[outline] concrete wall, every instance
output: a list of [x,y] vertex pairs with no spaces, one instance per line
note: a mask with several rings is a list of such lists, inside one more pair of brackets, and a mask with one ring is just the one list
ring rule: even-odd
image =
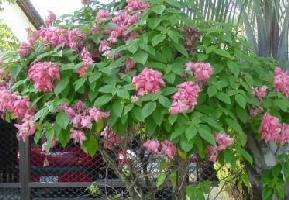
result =
[[30,27],[31,28],[34,30],[35,29],[28,19],[24,12],[21,9],[17,4],[11,4],[5,3],[1,6],[5,9],[1,11],[0,12],[0,19],[4,21],[11,29],[11,30],[17,38],[21,41],[26,41],[27,39],[27,34],[26,29]]

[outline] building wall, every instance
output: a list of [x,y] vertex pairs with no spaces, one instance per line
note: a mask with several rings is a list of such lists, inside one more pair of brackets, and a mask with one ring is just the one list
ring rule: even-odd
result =
[[35,30],[34,26],[32,25],[25,14],[17,4],[11,4],[5,3],[1,6],[5,9],[4,10],[0,11],[0,19],[4,21],[11,29],[11,30],[16,37],[21,41],[26,41],[27,39],[27,33],[26,29],[29,28],[33,28],[31,29]]

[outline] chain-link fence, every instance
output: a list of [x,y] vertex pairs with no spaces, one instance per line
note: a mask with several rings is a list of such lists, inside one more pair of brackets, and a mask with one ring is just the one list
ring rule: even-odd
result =
[[[78,200],[101,199],[108,199],[115,200],[128,199],[129,197],[124,184],[109,166],[105,162],[100,153],[92,157],[87,154],[71,142],[64,148],[59,145],[55,145],[49,152],[43,151],[41,144],[35,144],[33,138],[30,139],[30,144],[21,143],[25,147],[18,146],[18,141],[16,137],[17,132],[12,124],[0,120],[0,146],[1,144],[0,152],[0,200],[16,200],[20,199],[25,200],[58,200],[73,199]],[[189,166],[190,182],[195,182],[209,180],[216,181],[217,177],[212,163],[195,159]],[[171,186],[164,186],[161,190],[155,193],[155,199],[160,200],[174,200]],[[145,189],[146,192],[151,192]]]

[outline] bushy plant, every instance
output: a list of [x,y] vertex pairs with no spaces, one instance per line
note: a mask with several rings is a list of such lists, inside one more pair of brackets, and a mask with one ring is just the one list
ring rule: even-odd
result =
[[[222,165],[229,163],[234,167],[237,160],[241,160],[254,168],[258,163],[254,162],[250,153],[258,160],[254,147],[249,145],[251,140],[266,145],[274,144],[280,151],[288,141],[288,89],[288,73],[277,67],[274,77],[275,61],[259,58],[250,52],[235,28],[228,25],[189,19],[181,10],[181,5],[173,0],[153,0],[147,1],[129,0],[121,10],[111,12],[87,1],[83,9],[72,16],[66,16],[56,23],[52,13],[42,29],[31,34],[27,43],[22,44],[16,57],[10,56],[4,65],[3,82],[0,93],[0,110],[7,119],[17,118],[19,123],[15,125],[19,130],[19,138],[25,141],[33,134],[36,142],[41,138],[46,138],[43,149],[48,150],[57,142],[65,146],[71,139],[92,156],[98,152],[123,181],[132,199],[154,199],[156,194],[166,187],[171,187],[172,195],[178,199],[185,199],[185,195],[192,199],[204,199],[210,187],[210,182],[203,182],[197,185],[189,183],[189,168],[193,155],[201,159],[208,159],[214,163],[217,159]],[[274,193],[283,199],[285,179],[281,176],[288,165],[276,160],[273,171],[269,171],[276,180],[274,184],[265,182],[265,197],[270,198]],[[10,77],[4,76],[9,71]]]

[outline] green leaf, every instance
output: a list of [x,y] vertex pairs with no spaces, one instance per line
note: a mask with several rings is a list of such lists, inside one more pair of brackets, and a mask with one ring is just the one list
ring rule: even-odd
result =
[[142,109],[139,107],[134,107],[132,111],[133,117],[137,120],[143,122],[141,121],[145,121],[144,120],[142,113]]
[[213,145],[216,145],[215,137],[214,136],[211,132],[211,130],[208,126],[202,125],[198,130],[200,137],[207,141],[208,142]]
[[289,106],[288,100],[280,99],[279,99],[275,101],[275,105],[277,105],[282,111],[286,112]]
[[66,128],[70,122],[70,118],[68,114],[63,112],[59,112],[56,116],[56,120],[57,126],[58,124],[61,128],[66,129]]
[[59,135],[59,140],[63,148],[64,147],[67,145],[71,138],[70,137],[70,131],[68,130],[62,130]]
[[154,29],[159,25],[162,19],[158,17],[159,18],[151,18],[148,23],[149,28]]
[[218,99],[227,104],[231,104],[231,101],[230,96],[226,95],[228,94],[222,93],[218,93],[217,96]]
[[174,47],[181,53],[186,57],[188,57],[189,56],[187,51],[185,47],[181,44],[177,43],[174,43]]
[[189,126],[186,130],[185,134],[187,139],[190,141],[191,140],[197,135],[197,129],[195,127],[191,126]]
[[211,97],[216,95],[217,93],[217,88],[213,85],[212,85],[208,87],[207,92],[208,96]]
[[233,58],[228,51],[222,49],[218,49],[214,48],[213,51],[215,53],[221,56],[226,58],[233,59]]
[[108,103],[112,98],[113,97],[109,95],[106,95],[102,96],[96,99],[95,103],[94,101],[94,106],[97,107],[99,107]]
[[193,148],[193,143],[191,143],[186,140],[181,140],[180,143],[181,148],[187,153],[191,151]]
[[126,89],[121,89],[117,90],[117,96],[125,99],[129,99],[130,96],[128,90]]
[[94,83],[96,81],[101,77],[101,73],[92,73],[89,77],[89,81],[90,83]]
[[68,86],[69,82],[69,78],[68,76],[64,78],[59,81],[56,86],[54,90],[54,92],[57,96]]
[[241,94],[237,94],[235,97],[236,102],[244,109],[245,109],[246,105],[247,101],[246,103],[246,98],[242,95]]
[[160,96],[159,100],[160,104],[167,108],[169,108],[171,106],[171,102],[168,98],[164,96]]
[[114,102],[112,106],[112,110],[113,114],[117,116],[117,117],[121,117],[123,111],[124,105],[120,102],[122,101],[118,101]]
[[116,89],[115,84],[108,84],[110,85],[106,85],[98,89],[99,92],[106,93],[114,94],[114,93]]
[[148,103],[143,107],[142,112],[143,119],[145,119],[150,115],[152,114],[156,107],[156,103],[154,102],[150,102]]
[[166,36],[167,35],[161,34],[157,35],[152,38],[152,45],[155,46],[159,44],[160,43],[165,40]]
[[99,149],[99,145],[97,140],[93,135],[89,135],[89,137],[87,134],[87,140],[84,142],[83,147],[90,156],[94,156],[98,150]]
[[153,8],[151,10],[157,14],[162,14],[166,8],[166,6],[164,5],[155,5],[157,6],[153,6]]
[[173,94],[178,90],[174,87],[167,87],[163,89],[162,88],[161,93],[166,96],[169,95]]
[[75,87],[75,91],[78,91],[84,84],[86,80],[86,76],[85,78],[77,79],[79,80],[75,81],[74,85]]
[[158,188],[162,185],[163,185],[166,179],[166,174],[163,173],[158,177],[156,185]]
[[144,51],[139,51],[134,55],[133,59],[138,63],[142,63],[141,64],[145,65],[145,64],[147,61],[148,57],[148,53]]

